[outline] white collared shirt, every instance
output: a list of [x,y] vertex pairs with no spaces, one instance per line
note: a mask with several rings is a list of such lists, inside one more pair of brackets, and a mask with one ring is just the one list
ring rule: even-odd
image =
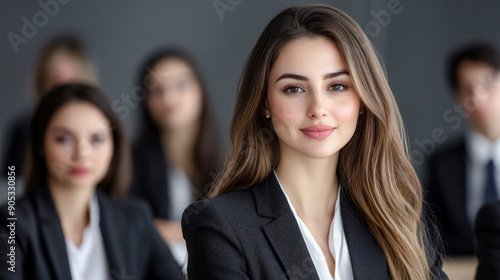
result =
[[492,142],[488,139],[471,128],[466,137],[468,154],[467,169],[466,196],[467,216],[473,225],[477,214],[484,201],[484,195],[486,183],[486,164],[492,159],[496,169],[495,176],[496,185],[498,194],[500,194],[500,139]]
[[[193,197],[193,186],[190,179],[184,171],[173,166],[169,166],[167,171],[168,173],[168,189],[167,189],[169,197],[169,220],[181,221],[183,211],[194,201]],[[187,268],[187,250],[186,243],[183,239],[182,241],[171,241],[167,243],[173,256],[180,265],[182,265],[184,272]]]
[[317,272],[320,280],[349,280],[354,278],[353,275],[350,257],[342,222],[340,204],[339,205],[340,195],[340,183],[339,186],[336,203],[335,202],[334,216],[330,226],[328,243],[330,251],[335,260],[335,274],[333,278],[330,273],[326,259],[320,247],[307,227],[297,214],[279,180],[275,170],[273,171],[279,184],[297,221],[299,228],[304,240]]
[[70,240],[66,238],[66,246],[72,279],[73,280],[84,280],[89,279],[102,280],[106,280],[110,279],[109,269],[104,244],[101,233],[99,224],[100,216],[100,212],[98,200],[95,193],[90,202],[90,221],[88,226],[84,230],[80,247],[78,247]]

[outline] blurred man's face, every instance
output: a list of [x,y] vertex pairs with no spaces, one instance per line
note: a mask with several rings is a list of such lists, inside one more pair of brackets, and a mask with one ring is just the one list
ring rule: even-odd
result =
[[471,124],[474,129],[488,137],[494,131],[498,131],[500,123],[500,73],[495,71],[495,69],[486,63],[466,60],[460,63],[457,70],[458,83],[457,94],[459,101],[470,115]]

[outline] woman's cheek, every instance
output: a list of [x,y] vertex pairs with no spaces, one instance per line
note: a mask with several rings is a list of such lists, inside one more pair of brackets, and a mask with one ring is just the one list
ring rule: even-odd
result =
[[272,111],[272,119],[274,128],[277,133],[286,130],[289,126],[295,127],[297,123],[296,119],[299,115],[301,111],[298,107],[291,104],[280,104],[276,105]]

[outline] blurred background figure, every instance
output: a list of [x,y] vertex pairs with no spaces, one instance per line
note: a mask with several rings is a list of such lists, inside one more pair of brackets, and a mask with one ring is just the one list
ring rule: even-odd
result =
[[[135,279],[182,279],[181,269],[154,226],[152,214],[146,203],[120,197],[127,193],[130,176],[130,152],[121,123],[112,110],[107,98],[96,88],[79,84],[57,86],[39,102],[30,126],[30,132],[26,179],[26,195],[17,201],[15,211],[17,219],[15,231],[15,272],[8,271],[7,254],[2,254],[0,263],[0,279],[96,279],[122,279],[126,276]],[[7,233],[11,230],[5,225],[0,228],[0,250],[8,253]],[[5,221],[9,217],[6,204],[0,210],[0,216]]]
[[446,254],[451,255],[474,255],[475,249],[473,227],[478,211],[484,203],[494,200],[499,199],[500,187],[499,181],[500,171],[500,51],[495,47],[488,44],[474,44],[461,48],[449,57],[449,81],[459,106],[455,107],[460,116],[468,120],[469,126],[462,138],[430,156],[429,161],[429,179],[426,185],[428,203],[437,220]]
[[[71,35],[60,35],[49,41],[39,54],[34,70],[33,77],[33,88],[35,95],[36,103],[53,88],[58,85],[74,82],[96,85],[98,83],[95,71],[91,63],[86,54],[85,48],[79,39]],[[31,112],[20,115],[11,123],[9,128],[4,135],[7,137],[3,151],[2,160],[2,171],[7,170],[7,166],[15,166],[17,171],[21,171],[24,162],[31,116]],[[2,176],[6,176],[6,172],[1,172]]]
[[479,262],[476,275],[476,280],[495,280],[500,279],[500,201],[496,201],[485,204],[478,213],[475,225],[476,243],[477,255]]
[[217,139],[218,134],[209,101],[206,87],[199,69],[192,59],[182,51],[173,49],[165,49],[156,53],[149,58],[141,69],[139,84],[143,85],[145,90],[145,99],[142,103],[142,123],[139,129],[140,135],[133,146],[133,178],[130,194],[146,199],[152,207],[156,225],[163,238],[170,246],[179,263],[185,262],[187,252],[182,234],[180,221],[185,208],[195,200],[204,198],[210,188],[212,170],[218,156]]

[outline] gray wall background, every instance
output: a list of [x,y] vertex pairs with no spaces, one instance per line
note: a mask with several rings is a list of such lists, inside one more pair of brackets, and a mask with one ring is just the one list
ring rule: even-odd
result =
[[[33,108],[34,102],[31,81],[32,70],[39,50],[47,40],[62,32],[73,32],[82,38],[97,68],[103,89],[109,94],[111,99],[128,108],[128,113],[121,112],[128,136],[133,138],[139,110],[121,101],[123,97],[130,94],[135,86],[140,65],[150,52],[162,46],[180,46],[191,52],[199,62],[207,80],[220,129],[224,133],[230,120],[238,82],[246,58],[266,24],[281,10],[292,5],[313,2],[309,1],[260,0],[256,1],[245,0],[131,1],[59,0],[58,11],[43,23],[42,8],[37,1],[7,1],[0,2],[0,132],[0,147],[4,147],[6,137],[5,132],[12,119]],[[441,129],[447,138],[445,142],[451,141],[463,131],[465,124],[454,126],[442,116],[453,107],[454,101],[445,80],[445,59],[450,50],[472,40],[485,40],[500,44],[500,1],[444,0],[351,0],[321,1],[338,7],[353,17],[369,35],[385,62],[389,80],[406,124],[415,166],[422,171],[422,157],[432,152],[432,146],[437,142],[428,140],[436,129]],[[10,31],[22,37],[23,18],[34,24],[34,15],[38,15],[38,29],[26,44],[19,44],[17,54],[8,38]],[[373,16],[383,10],[390,13],[386,5],[399,1],[397,12],[392,13],[390,20],[381,23]],[[228,4],[232,10],[219,15],[214,7],[214,2]],[[418,141],[428,143],[424,148],[418,145]]]

